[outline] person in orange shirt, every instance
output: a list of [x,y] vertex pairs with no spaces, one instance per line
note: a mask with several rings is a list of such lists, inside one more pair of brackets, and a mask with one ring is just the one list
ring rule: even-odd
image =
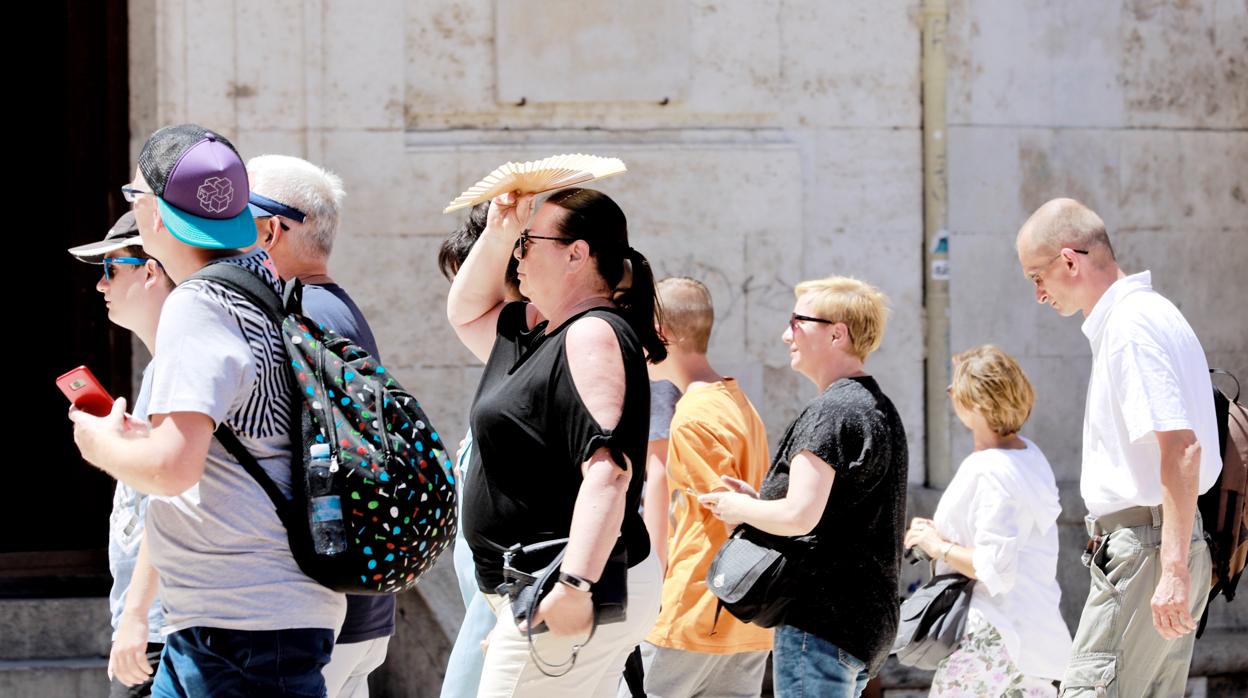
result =
[[641,649],[646,694],[653,698],[689,698],[700,696],[731,698],[760,696],[767,658],[772,646],[772,630],[740,622],[727,612],[716,614],[717,598],[707,589],[706,574],[713,557],[730,534],[726,525],[696,501],[699,494],[725,488],[724,475],[759,487],[768,468],[768,446],[763,422],[735,379],[722,376],[713,369],[706,356],[714,315],[710,293],[700,281],[678,277],[663,280],[655,287],[663,310],[659,329],[668,344],[668,359],[651,367],[653,377],[669,380],[683,392],[670,424],[667,469],[670,510],[668,556],[660,616]]

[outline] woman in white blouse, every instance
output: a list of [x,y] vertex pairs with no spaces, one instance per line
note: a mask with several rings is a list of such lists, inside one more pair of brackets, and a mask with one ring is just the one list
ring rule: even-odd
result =
[[956,571],[976,580],[966,627],[959,648],[937,668],[930,696],[1056,696],[1054,682],[1063,676],[1071,648],[1071,636],[1059,612],[1060,591],[1056,578],[1058,550],[1057,518],[1061,511],[1053,471],[1038,446],[1018,434],[1034,403],[1034,391],[1016,360],[990,344],[955,355],[950,397],[959,419],[973,432],[974,452],[965,458],[939,502],[934,519],[914,518],[903,542],[907,548],[917,546],[937,561],[937,573]]

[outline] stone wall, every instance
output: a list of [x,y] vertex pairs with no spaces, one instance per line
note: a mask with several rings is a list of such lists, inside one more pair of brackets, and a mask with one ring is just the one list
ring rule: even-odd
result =
[[[789,370],[780,339],[797,280],[836,273],[856,275],[879,285],[891,298],[894,312],[882,349],[869,365],[899,407],[909,434],[915,511],[931,508],[936,493],[924,490],[922,189],[919,0],[889,3],[637,1],[615,8],[558,0],[380,0],[367,5],[330,0],[242,2],[131,0],[132,151],[160,124],[194,120],[230,135],[246,157],[271,151],[299,155],[341,173],[349,193],[332,271],[369,315],[391,370],[424,401],[449,442],[460,438],[480,369],[455,339],[443,316],[447,285],[435,269],[436,246],[460,219],[440,214],[448,200],[505,161],[579,151],[622,157],[631,171],[601,184],[629,214],[634,246],[649,256],[660,275],[687,274],[707,282],[719,312],[711,352],[714,363],[741,379],[775,439],[815,389]],[[1108,3],[952,0],[949,15],[948,137],[952,347],[956,351],[991,340],[1020,357],[1040,395],[1029,433],[1046,450],[1063,485],[1065,611],[1072,622],[1087,587],[1074,558],[1082,509],[1077,493],[1080,421],[1090,359],[1077,323],[1034,304],[1013,253],[1014,233],[1030,211],[1053,195],[1076,195],[1103,214],[1127,270],[1152,268],[1155,285],[1185,311],[1214,363],[1248,376],[1248,330],[1233,282],[1248,265],[1248,65],[1248,9],[1238,0]],[[437,679],[436,653],[459,622],[452,577],[444,566],[404,603],[406,617],[428,634],[403,633],[390,667],[404,693]],[[969,438],[953,421],[953,462],[969,451]],[[1241,614],[1215,613],[1219,627],[1248,628]]]
[[[1019,358],[1037,388],[1037,403],[1028,431],[1049,458],[1064,489],[1063,573],[1064,611],[1073,629],[1087,588],[1086,572],[1078,565],[1084,509],[1078,495],[1083,405],[1092,358],[1080,325],[1083,316],[1061,318],[1050,308],[1035,304],[1032,285],[1022,275],[1013,246],[1018,227],[1035,208],[1054,196],[1076,196],[1104,218],[1121,265],[1129,273],[1151,268],[1154,287],[1180,307],[1201,341],[1210,362],[1248,379],[1248,323],[1231,280],[1243,279],[1248,263],[1248,7],[1241,2],[995,3],[988,0],[955,0],[950,6],[948,109],[951,288],[951,341],[954,352],[984,342],[995,342]],[[1248,629],[1248,604],[1226,605],[1219,600],[1211,615],[1211,627]],[[953,436],[955,461],[970,448],[969,433],[956,425]]]

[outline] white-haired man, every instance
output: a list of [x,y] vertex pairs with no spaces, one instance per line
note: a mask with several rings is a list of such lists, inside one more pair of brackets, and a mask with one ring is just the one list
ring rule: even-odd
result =
[[[248,160],[247,170],[251,188],[250,206],[257,225],[258,244],[266,250],[284,282],[297,278],[304,283],[303,302],[304,314],[368,351],[375,359],[380,357],[371,328],[353,300],[328,274],[327,266],[337,232],[345,192],[340,177],[298,157],[279,155],[261,155]],[[368,695],[367,676],[384,662],[395,623],[395,597],[391,595],[348,595],[345,621],[324,674],[330,698],[362,698]]]

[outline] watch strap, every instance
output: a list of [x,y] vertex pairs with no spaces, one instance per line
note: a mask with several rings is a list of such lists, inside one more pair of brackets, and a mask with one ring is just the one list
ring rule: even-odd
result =
[[587,593],[592,591],[593,583],[588,580],[576,575],[562,571],[560,571],[558,578],[559,582],[578,590]]

